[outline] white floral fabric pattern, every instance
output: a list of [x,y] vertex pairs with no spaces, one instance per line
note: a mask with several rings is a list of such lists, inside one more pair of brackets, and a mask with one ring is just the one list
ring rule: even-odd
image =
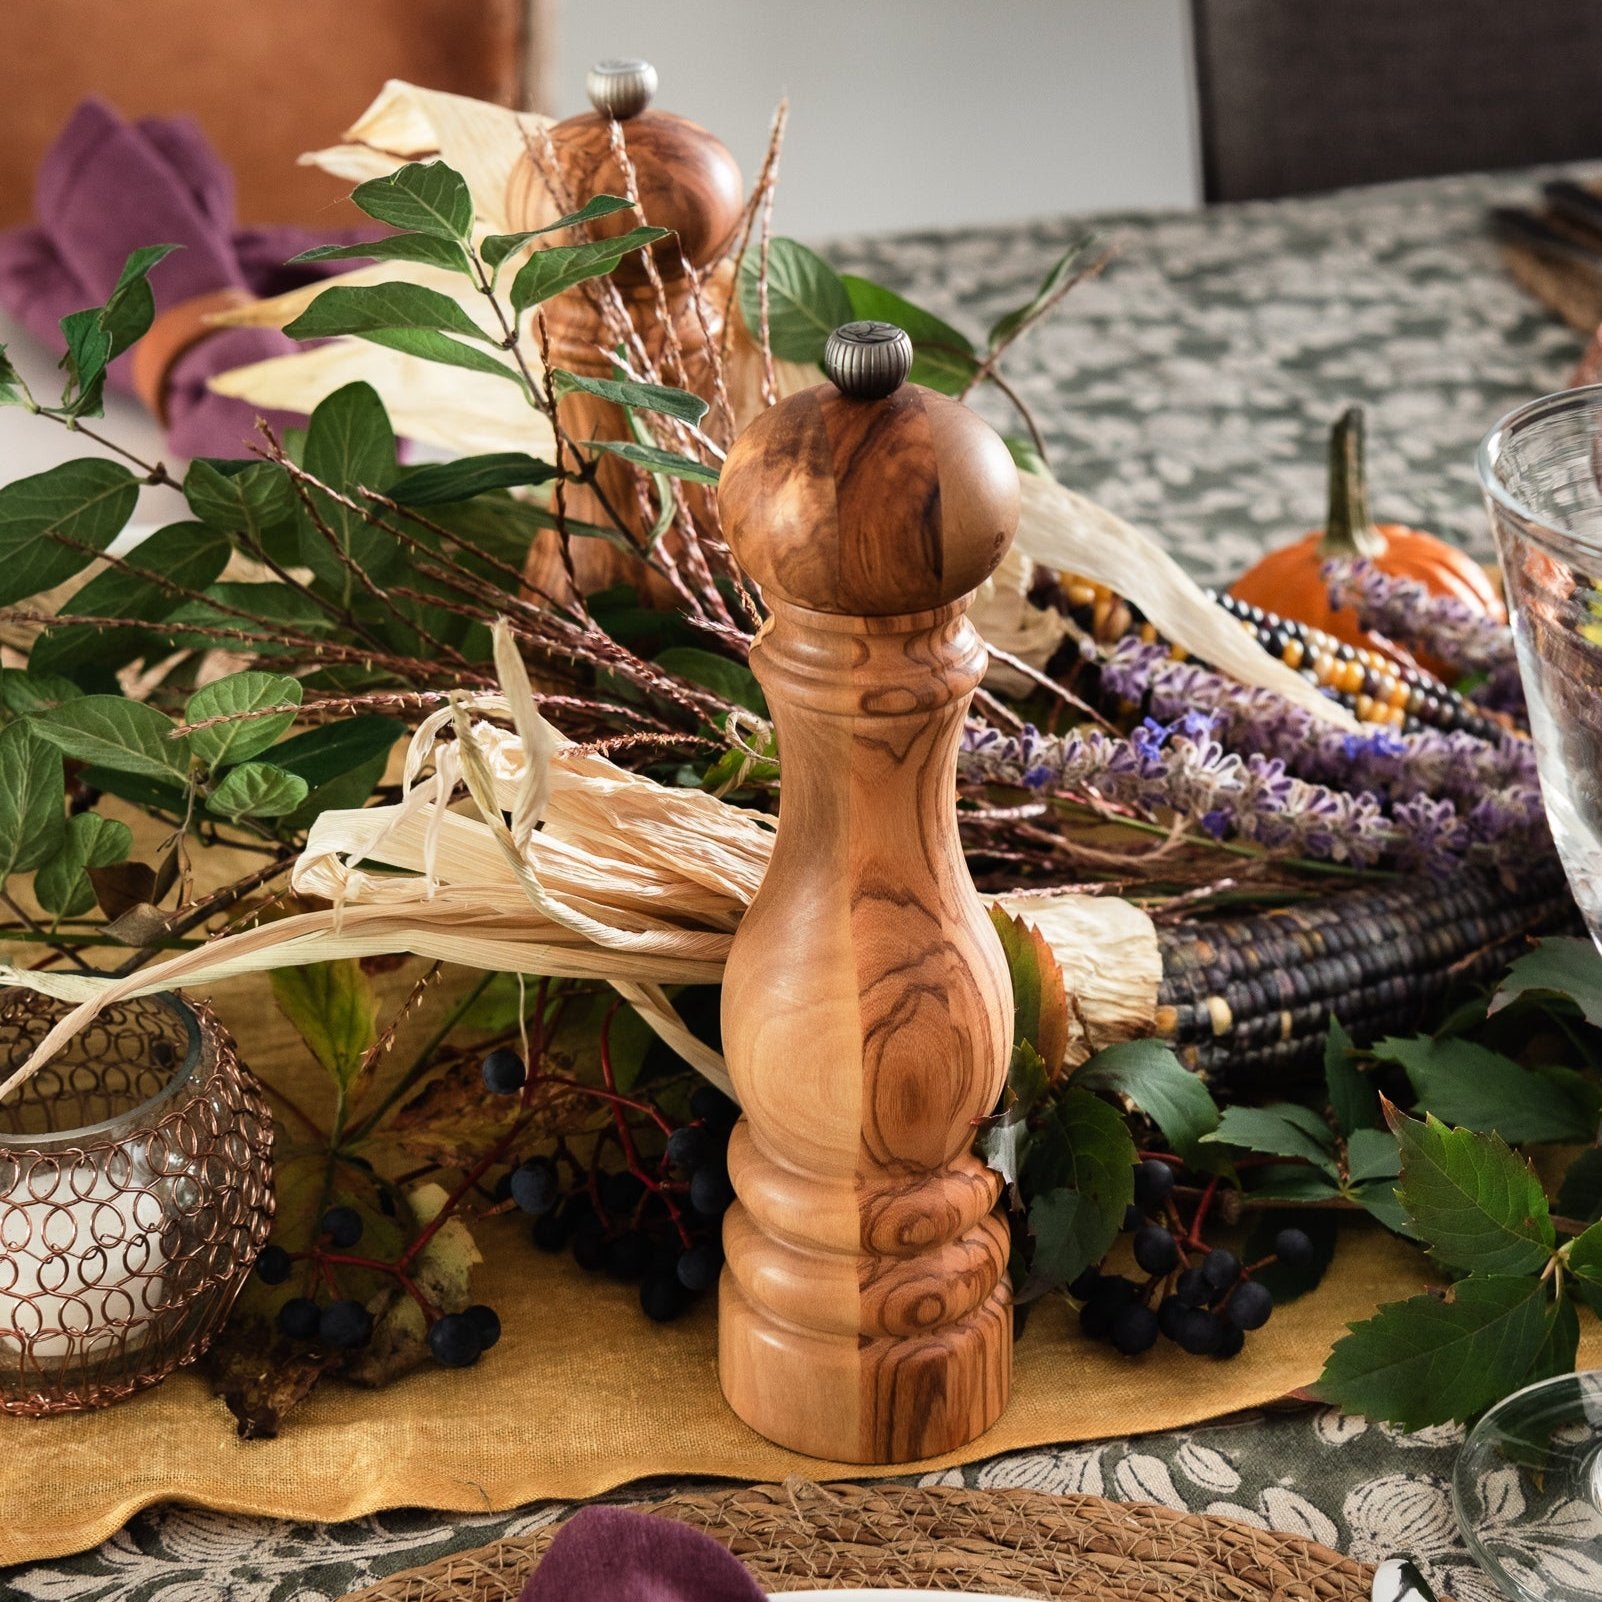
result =
[[[1368,405],[1371,478],[1376,515],[1416,522],[1490,555],[1473,465],[1476,442],[1505,409],[1563,384],[1581,342],[1506,279],[1482,220],[1487,206],[1528,199],[1540,174],[1445,179],[1184,214],[1094,218],[1120,252],[1104,275],[1075,289],[1057,315],[1008,355],[1004,371],[1041,426],[1057,476],[1157,534],[1201,581],[1228,581],[1265,549],[1322,521],[1326,429],[1347,403]],[[1143,1500],[1301,1534],[1369,1560],[1410,1552],[1461,1602],[1493,1602],[1495,1593],[1462,1546],[1451,1510],[1450,1475],[1462,1432],[1450,1429],[1405,1436],[1327,1411],[1280,1415],[1148,1438],[1016,1453],[932,1477],[931,1481]],[[546,1504],[509,1514],[467,1517],[406,1509],[334,1526],[270,1522],[174,1508],[147,1512],[93,1553],[0,1572],[0,1597],[24,1602],[316,1602],[448,1553],[538,1526],[566,1510]],[[839,268],[883,281],[979,338],[999,314],[1025,301],[1084,220],[1065,219],[983,231],[843,242],[826,252]],[[1572,1559],[1575,1588],[1602,1598],[1602,1560]],[[983,409],[1006,432],[1022,432],[1006,405],[987,395]],[[1529,1561],[1560,1561],[1541,1542],[1555,1524],[1531,1532]],[[658,1483],[617,1493],[630,1501],[680,1488]],[[1507,1488],[1495,1511],[1510,1522],[1522,1512]]]

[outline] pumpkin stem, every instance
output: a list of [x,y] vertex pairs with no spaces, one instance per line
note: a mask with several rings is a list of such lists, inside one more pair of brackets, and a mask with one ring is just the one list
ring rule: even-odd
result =
[[1361,406],[1352,406],[1338,419],[1331,432],[1329,462],[1329,496],[1326,529],[1319,546],[1320,558],[1376,558],[1383,554],[1386,542],[1370,517],[1365,473],[1364,450],[1364,415]]

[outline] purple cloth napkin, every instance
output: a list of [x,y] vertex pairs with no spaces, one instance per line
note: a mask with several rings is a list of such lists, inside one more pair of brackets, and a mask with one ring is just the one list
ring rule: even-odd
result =
[[521,1602],[765,1602],[764,1595],[744,1567],[711,1537],[672,1520],[600,1506],[583,1509],[565,1524],[522,1591]]
[[[57,351],[66,349],[57,324],[63,315],[104,302],[133,248],[170,242],[183,246],[154,267],[150,280],[158,311],[203,293],[234,286],[264,298],[350,268],[350,261],[285,267],[286,259],[321,242],[349,243],[363,236],[355,231],[312,232],[295,227],[237,228],[233,177],[190,117],[145,118],[131,124],[107,103],[91,98],[81,103],[41,162],[35,186],[36,225],[0,231],[0,304],[34,335]],[[216,373],[295,350],[298,344],[274,329],[220,329],[180,354],[170,372],[166,390],[169,447],[180,456],[239,456],[254,438],[259,407],[209,393],[205,384]],[[107,381],[128,391],[130,352],[112,364]],[[277,426],[301,421],[289,413],[268,413]]]

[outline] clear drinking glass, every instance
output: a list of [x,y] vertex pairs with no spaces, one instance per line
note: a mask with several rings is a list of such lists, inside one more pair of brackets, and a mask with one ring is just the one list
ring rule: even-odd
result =
[[1602,946],[1602,385],[1547,396],[1510,413],[1489,433],[1479,452],[1479,471],[1499,550],[1547,817],[1573,893],[1594,939]]
[[[1566,875],[1593,938],[1602,949],[1602,385],[1545,396],[1507,415],[1489,434],[1479,450],[1479,472],[1498,546],[1546,812]],[[1518,1391],[1489,1410],[1470,1434],[1453,1474],[1458,1522],[1478,1562],[1506,1594],[1523,1602],[1592,1602],[1602,1594],[1602,1373],[1560,1375]]]

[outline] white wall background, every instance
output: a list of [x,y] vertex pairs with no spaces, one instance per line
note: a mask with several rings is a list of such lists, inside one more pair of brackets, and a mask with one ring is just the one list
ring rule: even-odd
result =
[[775,219],[779,230],[804,240],[875,231],[954,227],[1089,210],[1190,206],[1200,201],[1186,0],[558,0],[550,77],[558,115],[584,109],[583,76],[590,63],[609,56],[643,56],[660,72],[658,105],[701,122],[729,144],[750,183],[757,171],[774,105],[787,93],[791,109]]

